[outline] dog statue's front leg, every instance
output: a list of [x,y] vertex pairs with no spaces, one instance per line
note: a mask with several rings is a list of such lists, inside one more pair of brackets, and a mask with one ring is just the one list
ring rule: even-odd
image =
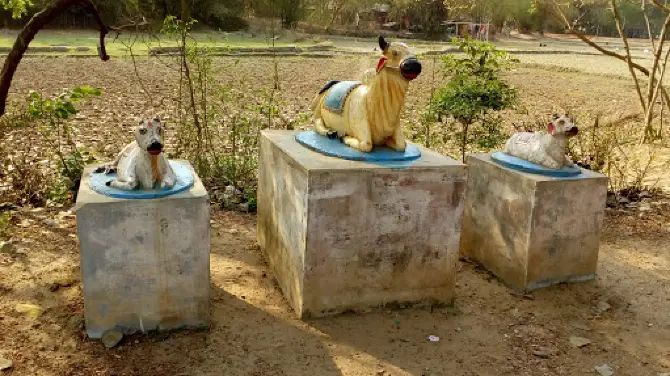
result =
[[163,172],[163,179],[161,183],[161,188],[165,188],[170,189],[174,187],[176,183],[176,175],[170,165],[166,158],[160,158],[160,167]]

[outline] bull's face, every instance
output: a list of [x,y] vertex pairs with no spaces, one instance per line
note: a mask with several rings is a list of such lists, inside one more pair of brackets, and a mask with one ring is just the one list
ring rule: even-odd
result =
[[379,70],[384,66],[391,68],[399,69],[403,77],[408,80],[413,80],[419,76],[422,70],[421,64],[417,57],[412,53],[410,49],[406,44],[397,42],[391,43],[386,42],[384,38],[380,36],[379,39],[379,44],[384,56],[384,57],[380,63]]

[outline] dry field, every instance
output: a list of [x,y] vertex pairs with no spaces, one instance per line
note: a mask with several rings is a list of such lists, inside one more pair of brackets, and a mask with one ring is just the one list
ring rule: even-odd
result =
[[[302,321],[296,320],[273,280],[255,241],[255,216],[213,211],[211,268],[212,324],[207,332],[129,337],[116,349],[107,350],[98,342],[86,340],[81,326],[83,306],[74,220],[64,209],[22,210],[15,215],[14,239],[18,241],[14,249],[0,254],[0,357],[13,360],[13,367],[5,375],[259,375],[595,375],[594,367],[609,364],[615,375],[653,376],[670,370],[670,204],[658,198],[642,211],[633,208],[608,210],[602,241],[598,280],[589,283],[553,287],[527,296],[515,295],[488,273],[465,262],[460,263],[455,307],[430,310],[412,309]],[[149,94],[142,92],[130,60],[116,59],[104,64],[94,59],[26,59],[20,68],[12,91],[17,102],[31,88],[50,94],[82,84],[103,88],[103,96],[84,103],[81,114],[71,121],[79,141],[109,158],[130,138],[130,129],[137,119],[157,113],[174,118],[174,95],[177,85],[175,72],[156,61],[141,60],[138,67]],[[638,110],[629,80],[591,74],[621,63],[596,58],[577,64],[586,68],[586,74],[569,70],[520,67],[507,76],[520,90],[528,115],[509,114],[508,123],[528,123],[566,108],[577,112],[585,119],[596,114],[617,117]],[[332,59],[289,58],[279,61],[283,117],[296,118],[305,111],[312,96],[327,79],[356,77],[364,69],[375,65],[374,57],[344,57]],[[240,96],[251,103],[259,101],[253,94],[271,83],[271,59],[243,59],[235,66],[230,59],[217,60],[220,81],[232,83]],[[414,121],[428,98],[432,67],[428,60],[424,75],[412,85],[404,121]],[[46,310],[34,320],[14,310],[18,303],[35,303]],[[25,133],[17,132],[4,136],[4,143],[25,142]],[[572,336],[589,338],[590,344],[578,349],[569,343]],[[540,64],[553,64],[557,55],[542,56]],[[428,342],[429,335],[439,335],[440,342]],[[38,157],[39,140],[33,139],[36,151]]]

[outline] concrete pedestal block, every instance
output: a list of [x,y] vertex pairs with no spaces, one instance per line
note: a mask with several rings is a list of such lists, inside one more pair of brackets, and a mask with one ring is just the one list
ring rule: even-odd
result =
[[584,281],[594,279],[597,267],[600,236],[605,207],[607,188],[607,177],[584,169],[579,177],[571,178],[555,178],[525,173],[503,167],[491,160],[490,154],[469,156],[467,162],[469,173],[462,233],[461,253],[479,263],[513,288],[523,291],[529,291],[560,283]]
[[466,179],[465,165],[423,148],[422,158],[409,168],[391,169],[377,165],[328,157],[310,150],[296,143],[294,131],[265,131],[261,134],[258,200],[258,240],[286,298],[299,317],[321,316],[349,311],[366,311],[378,306],[408,304],[449,304],[453,301]]
[[112,329],[127,332],[207,327],[209,315],[209,264],[210,246],[208,193],[195,175],[195,184],[190,190],[160,199],[117,199],[95,193],[87,182],[94,165],[85,169],[77,199],[76,216],[80,246],[86,330],[90,338],[100,338],[105,330]]

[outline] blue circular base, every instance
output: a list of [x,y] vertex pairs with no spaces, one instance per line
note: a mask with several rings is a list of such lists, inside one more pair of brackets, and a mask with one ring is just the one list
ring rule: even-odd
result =
[[328,137],[322,136],[313,131],[305,131],[297,134],[295,139],[302,145],[312,150],[328,156],[349,160],[381,163],[388,162],[400,162],[415,161],[421,158],[421,151],[417,146],[408,142],[405,151],[401,152],[386,147],[376,146],[370,153],[365,153],[352,148],[346,145],[337,139],[329,139]]
[[581,174],[581,169],[578,167],[567,167],[560,169],[552,169],[541,166],[501,152],[494,152],[491,156],[492,160],[503,166],[516,170],[524,172],[546,176],[562,178],[565,177],[574,177]]
[[168,161],[176,176],[176,183],[174,187],[170,189],[158,189],[146,190],[136,189],[132,191],[126,191],[106,185],[107,182],[116,178],[116,174],[92,173],[89,180],[89,186],[97,193],[107,196],[120,199],[155,199],[169,196],[189,190],[194,185],[194,178],[193,174],[188,166],[176,162]]

